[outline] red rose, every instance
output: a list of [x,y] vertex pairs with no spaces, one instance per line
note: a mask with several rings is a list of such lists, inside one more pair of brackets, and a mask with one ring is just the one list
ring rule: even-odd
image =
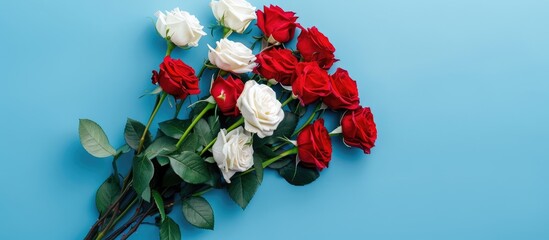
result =
[[375,146],[375,142],[377,138],[377,134],[376,125],[373,118],[373,115],[369,107],[365,107],[356,110],[347,112],[343,117],[341,121],[342,130],[344,143],[350,146],[355,147],[361,148],[366,154],[370,154],[370,149]]
[[168,56],[166,56],[163,61],[160,65],[160,72],[153,71],[152,81],[155,85],[157,82],[164,91],[178,99],[185,99],[189,95],[198,94],[200,93],[199,84],[198,85],[199,80],[195,73],[194,69],[184,63],[180,60],[175,60]]
[[268,39],[269,43],[275,44],[278,43],[285,43],[293,39],[296,27],[296,21],[298,17],[296,17],[294,12],[289,11],[289,12],[284,11],[283,9],[277,6],[270,5],[270,7],[264,6],[264,12],[257,10],[257,25],[260,29],[265,35]]
[[309,29],[302,29],[302,31],[298,38],[297,48],[300,53],[305,61],[310,62],[314,61],[318,62],[319,66],[325,69],[329,69],[337,60],[334,55],[335,49],[326,36],[319,32],[316,27],[313,27]]
[[330,77],[326,71],[320,68],[316,62],[300,62],[296,67],[296,74],[297,78],[292,85],[293,94],[297,96],[300,100],[302,105],[307,105],[314,102],[320,98],[327,96],[331,93]]
[[323,99],[324,103],[331,109],[336,110],[342,109],[353,110],[360,108],[359,101],[359,96],[357,87],[357,83],[351,78],[346,70],[338,68],[334,74],[330,77],[332,89],[331,93]]
[[321,170],[327,167],[331,159],[332,147],[329,134],[327,130],[324,125],[324,119],[319,119],[313,123],[307,126],[300,132],[297,138],[298,156],[301,162],[306,166],[311,167],[315,167],[320,170]]
[[258,65],[254,70],[254,72],[259,74],[263,77],[269,79],[273,79],[282,84],[286,86],[291,86],[295,78],[295,69],[298,62],[297,58],[293,54],[290,50],[284,49],[270,48],[270,49],[263,51],[257,55],[256,61]]
[[239,78],[234,79],[230,74],[227,79],[223,79],[220,75],[213,83],[211,89],[211,94],[214,98],[219,108],[224,115],[229,116],[237,116],[241,113],[236,105],[237,100],[241,94],[244,88],[244,84]]

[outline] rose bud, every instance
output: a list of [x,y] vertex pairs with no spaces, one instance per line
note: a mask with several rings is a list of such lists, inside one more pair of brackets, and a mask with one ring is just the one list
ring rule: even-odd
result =
[[259,74],[263,77],[270,80],[272,79],[286,86],[291,86],[295,78],[295,70],[298,60],[291,51],[286,49],[270,48],[270,49],[263,51],[257,55],[256,63],[258,64],[254,71],[254,72]]
[[334,74],[330,77],[332,89],[331,93],[322,100],[330,109],[334,110],[345,109],[350,110],[354,110],[360,108],[359,101],[359,96],[356,81],[351,78],[346,70],[338,68]]
[[316,62],[300,62],[296,67],[296,74],[297,78],[292,85],[292,89],[293,93],[300,101],[303,106],[307,105],[314,102],[319,99],[327,96],[331,93],[332,89],[330,82],[330,77],[326,71],[320,68]]
[[256,19],[256,8],[254,7],[248,2],[244,0],[220,0],[218,1],[211,1],[210,5],[212,9],[214,16],[221,25],[228,28],[233,30],[238,33],[243,33],[250,24],[252,20]]
[[315,167],[320,170],[327,168],[331,159],[332,151],[332,147],[329,134],[324,124],[324,119],[319,119],[313,123],[307,126],[301,131],[297,137],[298,158],[302,164],[308,167]]
[[159,11],[155,14],[158,18],[156,24],[156,28],[158,32],[163,38],[170,37],[170,41],[176,45],[180,47],[184,47],[189,46],[193,47],[198,46],[198,42],[202,36],[205,36],[206,34],[203,30],[204,27],[200,24],[197,18],[189,13],[188,12],[179,10],[179,8],[176,8],[171,11],[166,11],[166,13]]
[[229,75],[228,79],[224,79],[220,76],[212,83],[211,94],[214,98],[219,108],[224,115],[228,116],[232,116],[236,117],[241,113],[236,105],[237,100],[241,94],[244,88],[244,83],[240,79],[236,78],[236,79]]
[[153,84],[159,84],[163,91],[173,96],[178,99],[185,99],[189,95],[200,94],[199,84],[199,80],[195,73],[194,69],[184,63],[180,60],[173,60],[170,56],[166,56],[163,61],[160,65],[160,72],[153,71],[152,80]]
[[217,45],[215,49],[208,45],[210,50],[208,54],[209,61],[216,66],[221,69],[225,71],[233,72],[238,74],[251,72],[255,68],[256,64],[255,62],[256,58],[251,49],[250,49],[243,44],[239,42],[235,42],[225,38],[216,42],[216,46]]
[[328,38],[317,30],[316,26],[308,29],[302,29],[301,33],[298,37],[297,49],[301,54],[304,60],[308,62],[317,61],[320,67],[327,70],[338,60],[334,57],[335,48],[330,42]]
[[264,13],[260,10],[256,10],[257,18],[257,25],[261,31],[265,34],[269,43],[277,45],[281,43],[285,43],[293,39],[295,33],[296,25],[296,21],[298,17],[296,17],[294,12],[289,11],[287,12],[278,6],[269,5],[271,7],[264,6]]
[[341,121],[342,131],[344,143],[349,146],[354,147],[361,148],[366,154],[370,154],[370,149],[375,146],[375,142],[377,138],[377,134],[376,125],[373,118],[373,115],[369,107],[364,107],[356,110],[345,113]]

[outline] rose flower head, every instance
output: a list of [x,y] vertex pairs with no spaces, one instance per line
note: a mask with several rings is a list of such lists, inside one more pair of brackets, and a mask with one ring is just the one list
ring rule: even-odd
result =
[[254,72],[259,74],[266,79],[273,80],[280,83],[285,86],[291,86],[294,81],[296,77],[296,65],[298,64],[298,60],[289,49],[270,48],[258,54],[256,60],[257,66],[254,70]]
[[166,56],[160,66],[160,72],[154,71],[153,72],[152,80],[153,84],[159,84],[163,91],[173,96],[178,99],[185,99],[189,95],[200,94],[199,84],[199,80],[195,73],[194,69],[178,59],[177,60],[173,59],[169,56]]
[[327,96],[331,93],[332,89],[330,82],[330,77],[326,71],[318,66],[317,62],[300,62],[296,67],[296,74],[297,78],[292,85],[292,89],[293,93],[300,101],[302,105],[307,105],[313,103],[319,99]]
[[236,105],[237,100],[241,94],[244,88],[244,84],[239,78],[233,78],[230,74],[227,79],[224,79],[219,75],[212,84],[211,91],[211,95],[215,100],[219,108],[224,115],[236,117],[241,113]]
[[243,33],[252,21],[257,18],[255,11],[257,9],[248,2],[244,0],[220,0],[218,1],[211,1],[210,5],[215,18],[218,20],[221,25],[234,31],[238,33]]
[[298,17],[296,17],[294,12],[289,11],[285,11],[278,6],[270,5],[269,7],[265,6],[263,11],[257,9],[257,25],[262,32],[263,32],[269,43],[277,45],[281,43],[286,43],[293,39],[295,32],[297,26],[296,21]]
[[308,29],[302,29],[301,33],[298,37],[297,49],[301,54],[304,60],[308,62],[318,62],[319,66],[324,69],[329,69],[336,61],[334,53],[336,49],[325,35],[318,31],[317,27],[313,27]]
[[322,100],[330,109],[335,110],[345,109],[348,110],[354,110],[360,108],[359,102],[360,103],[358,90],[356,81],[351,78],[346,70],[338,68],[334,74],[330,76],[331,83],[332,89],[331,93]]
[[159,11],[155,14],[158,18],[156,24],[156,28],[159,34],[164,38],[169,37],[170,41],[180,47],[185,47],[187,46],[194,47],[198,46],[198,43],[202,36],[207,35],[203,30],[204,26],[200,25],[199,20],[188,12],[182,11],[178,8],[176,8],[171,11],[166,11],[166,13]]
[[332,147],[330,137],[328,132],[324,124],[324,119],[319,119],[312,124],[307,125],[299,134],[297,138],[298,157],[302,164],[308,167],[312,167],[321,170],[328,167],[329,163],[331,159],[332,151]]
[[341,120],[341,124],[344,143],[349,146],[354,147],[361,148],[366,154],[370,154],[370,149],[375,146],[375,142],[377,138],[377,132],[376,125],[373,118],[373,115],[369,107],[365,107],[355,110],[346,112]]

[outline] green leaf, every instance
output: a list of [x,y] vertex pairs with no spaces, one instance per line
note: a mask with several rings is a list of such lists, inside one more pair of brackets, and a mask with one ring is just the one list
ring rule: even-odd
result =
[[[146,127],[141,123],[139,121],[128,118],[126,124],[125,128],[124,135],[126,142],[132,149],[137,150],[139,146],[140,140],[144,132]],[[149,131],[148,130],[145,136],[144,145],[145,146],[147,146],[151,141],[151,135]]]
[[249,79],[250,81],[250,76],[248,74],[244,73],[242,74],[240,74],[238,78],[239,78],[244,82],[248,81]]
[[157,129],[155,137],[157,139],[163,137],[167,136],[160,130],[162,129]]
[[214,230],[214,217],[213,210],[208,202],[202,197],[191,197],[184,200],[182,209],[184,216],[189,223],[199,228]]
[[259,186],[259,182],[255,172],[251,172],[246,174],[235,177],[231,180],[231,184],[229,184],[228,189],[230,197],[244,210],[253,197]]
[[262,163],[267,160],[273,158],[277,156],[277,154],[270,149],[272,148],[267,147],[264,142],[263,142],[256,136],[255,135],[254,138],[253,144],[254,152],[253,156],[254,162],[254,166],[258,180],[261,183],[263,179],[263,168]]
[[156,95],[162,92],[163,91],[161,87],[159,86],[158,86],[153,90],[151,90],[151,91],[144,94],[139,97],[140,98],[141,98],[147,95]]
[[205,162],[210,163],[216,163],[213,157],[209,156],[211,157],[207,157],[206,159],[204,159]]
[[217,164],[207,164],[211,176],[209,180],[203,183],[214,188],[223,188],[225,187],[224,182],[220,179],[222,179],[221,172],[218,167]]
[[191,134],[187,136],[183,142],[179,150],[179,152],[187,151],[196,152],[197,150],[200,146],[198,139],[198,136],[195,134]]
[[289,112],[285,111],[284,114],[284,118],[277,129],[274,131],[273,135],[281,137],[283,136],[290,137],[293,133],[298,123],[299,119],[299,118],[296,114]]
[[202,119],[200,119],[194,127],[194,134],[199,137],[198,138],[198,142],[203,146],[205,146],[209,144],[213,139],[214,138],[209,125],[208,124],[206,120]]
[[212,135],[216,135],[220,130],[220,123],[218,117],[217,117],[213,115],[209,117],[208,118],[208,124],[210,128]]
[[133,161],[133,186],[138,195],[142,197],[145,201],[150,202],[151,189],[149,185],[154,175],[154,166],[152,162],[148,158],[141,156],[136,156]]
[[266,158],[262,155],[260,153],[254,152],[253,157],[255,172],[259,183],[261,183],[263,180],[263,175],[264,169],[262,165],[262,163],[266,160],[268,160],[268,158]]
[[102,128],[96,123],[88,119],[80,119],[79,124],[79,134],[81,143],[87,152],[96,157],[101,158],[112,156],[116,155],[116,150],[111,146],[107,137]]
[[162,187],[166,187],[165,188],[178,185],[182,183],[182,179],[173,171],[174,170],[170,168],[168,169],[167,169],[162,178]]
[[158,191],[154,190],[153,189],[152,194],[154,200],[161,217],[162,222],[164,222],[166,218],[166,214],[164,208],[164,202],[162,197]]
[[105,181],[99,188],[96,193],[96,206],[101,216],[116,199],[120,192],[120,187],[117,183],[116,178],[116,176],[110,175]]
[[292,157],[285,157],[274,162],[268,166],[269,168],[274,169],[279,169],[291,163],[294,163],[295,165],[295,156],[290,156]]
[[192,121],[188,120],[172,119],[167,121],[159,123],[159,127],[164,134],[170,137],[174,138],[179,139],[190,125]]
[[278,154],[271,150],[272,149],[264,144],[266,143],[262,143],[256,135],[254,138],[253,144],[254,152],[262,156],[265,160],[278,156]]
[[210,173],[206,162],[204,162],[200,156],[193,152],[185,151],[180,154],[172,156],[169,156],[170,160],[170,164],[175,173],[179,176],[186,182],[193,184],[197,184],[205,182],[210,179]]
[[320,172],[316,169],[304,167],[302,164],[295,164],[295,162],[291,162],[291,163],[279,169],[279,174],[289,183],[293,185],[300,186],[306,185],[316,180],[320,176]]
[[155,158],[156,156],[161,155],[168,154],[174,152],[176,149],[176,144],[177,140],[174,139],[169,137],[164,136],[164,137],[157,138],[145,151],[144,154],[146,158],[151,159]]
[[116,150],[118,156],[119,153],[120,154],[128,153],[131,149],[131,147],[127,144],[125,144]]
[[[206,101],[197,101],[193,106],[189,114],[189,118],[192,119],[200,113],[209,103]],[[205,96],[200,99],[201,100],[205,100],[210,96]]]
[[202,185],[188,184],[183,184],[180,189],[180,195],[182,198],[189,197],[203,189],[203,187]]
[[168,217],[161,223],[160,228],[160,240],[181,240],[181,235],[179,225],[169,217]]
[[307,111],[307,108],[303,106],[301,106],[300,101],[296,101],[294,100],[288,104],[288,106],[291,112],[295,114],[299,117],[301,117],[305,115]]
[[168,162],[170,161],[168,157],[166,156],[157,156],[156,158],[158,163],[162,166],[164,166],[170,163]]

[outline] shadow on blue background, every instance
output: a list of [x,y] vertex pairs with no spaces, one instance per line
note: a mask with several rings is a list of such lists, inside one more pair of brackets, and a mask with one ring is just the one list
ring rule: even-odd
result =
[[[378,1],[278,1],[272,2],[297,13],[303,26],[316,25],[336,46],[337,65],[347,69],[358,82],[362,103],[372,107],[378,125],[379,139],[371,155],[366,156],[358,149],[348,150],[337,142],[331,165],[313,185],[293,188],[271,170],[247,210],[243,211],[221,191],[206,194],[215,211],[215,231],[198,230],[185,223],[177,206],[174,213],[181,226],[184,239],[527,239],[549,239],[549,174],[549,155],[546,149],[549,142],[549,43],[549,2],[540,0]],[[152,97],[137,98],[151,88],[150,73],[161,61],[166,48],[152,25],[154,11],[179,7],[196,15],[205,26],[215,22],[206,1],[116,1],[21,0],[0,2],[0,66],[3,88],[0,98],[0,149],[2,154],[0,211],[2,215],[0,239],[81,239],[97,216],[94,204],[95,190],[110,173],[110,160],[92,158],[79,145],[77,129],[79,118],[90,118],[102,125],[114,145],[121,145],[123,128],[127,117],[145,121],[154,102]],[[206,56],[208,43],[213,44],[213,38],[207,35],[196,49],[175,52],[175,56],[198,68]],[[157,228],[144,225],[133,239],[158,239]],[[157,119],[171,118],[172,110],[166,104]],[[271,2],[253,0],[257,7]]]

